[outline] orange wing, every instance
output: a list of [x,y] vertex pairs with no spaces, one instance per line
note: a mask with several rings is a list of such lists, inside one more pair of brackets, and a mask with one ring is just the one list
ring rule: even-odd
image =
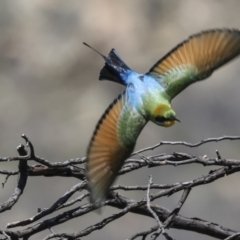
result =
[[189,85],[194,82],[208,77],[215,69],[221,66],[240,54],[240,30],[220,29],[216,29],[202,32],[191,37],[177,46],[170,52],[156,63],[149,71],[148,74],[162,78],[158,81],[165,87],[167,92],[172,98]]
[[100,120],[98,124],[91,140],[87,155],[87,166],[88,174],[89,188],[91,195],[91,200],[96,206],[100,206],[106,197],[107,193],[109,189],[116,177],[118,172],[123,164],[125,159],[129,157],[134,147],[135,143],[131,146],[125,147],[118,135],[119,119],[123,111],[124,106],[125,102],[125,94],[118,97],[109,107],[104,114]]

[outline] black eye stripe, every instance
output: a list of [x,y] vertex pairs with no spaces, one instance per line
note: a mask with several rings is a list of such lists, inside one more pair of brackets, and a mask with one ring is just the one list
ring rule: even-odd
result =
[[155,119],[156,122],[165,122],[167,119],[166,118],[161,116],[157,116]]

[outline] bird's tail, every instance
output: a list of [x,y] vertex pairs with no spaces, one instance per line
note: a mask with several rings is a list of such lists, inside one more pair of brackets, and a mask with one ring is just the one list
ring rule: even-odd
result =
[[109,54],[106,58],[105,61],[105,65],[102,69],[100,73],[99,80],[108,80],[119,83],[119,84],[126,85],[124,79],[124,75],[127,75],[127,71],[131,70],[130,69],[123,61],[119,56],[115,50],[116,49],[112,49]]
[[115,49],[112,49],[108,55],[107,57],[100,53],[96,50],[87,44],[85,43],[83,44],[89,47],[99,54],[99,55],[103,57],[105,61],[105,66],[101,69],[100,73],[99,80],[107,80],[119,83],[119,84],[126,85],[126,83],[124,79],[124,75],[127,75],[128,71],[131,70],[124,62],[117,53]]

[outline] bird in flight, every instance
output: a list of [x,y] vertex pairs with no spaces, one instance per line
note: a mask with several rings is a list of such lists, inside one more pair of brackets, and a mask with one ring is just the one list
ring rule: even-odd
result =
[[85,43],[84,44],[91,48],[103,57],[105,61],[105,65],[100,72],[99,79],[112,81],[126,86],[125,91],[117,97],[104,113],[100,119],[96,127],[90,142],[87,152],[87,175],[91,201],[95,207],[101,207],[106,199],[108,192],[124,162],[131,155],[137,139],[141,131],[149,120],[160,126],[169,127],[173,125],[179,120],[171,105],[171,100],[182,91],[191,84],[205,79],[211,75],[213,71],[231,60],[240,54],[240,31],[235,29],[214,29],[201,32],[191,36],[186,40],[179,44],[163,57],[145,74],[139,74],[130,69],[119,56],[115,49],[111,50],[108,56],[103,55]]

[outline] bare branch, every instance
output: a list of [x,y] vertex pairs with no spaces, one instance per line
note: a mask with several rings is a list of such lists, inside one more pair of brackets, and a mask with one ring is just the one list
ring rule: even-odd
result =
[[5,175],[11,176],[12,175],[16,175],[20,172],[16,171],[10,171],[4,170],[0,170],[0,174]]
[[[141,185],[131,186],[119,185],[115,185],[110,188],[112,190],[121,190],[119,189],[127,191],[138,190],[142,190],[144,191],[148,189],[148,185],[140,186]],[[177,183],[173,184],[152,184],[150,185],[150,189],[168,189],[173,187],[177,185]]]
[[[172,222],[171,227],[171,228],[182,229],[190,231],[198,232],[202,234],[204,234],[217,238],[222,239],[234,234],[238,232],[227,228],[225,228],[215,223],[208,222],[204,220],[195,218],[187,218],[180,215],[176,215]],[[165,222],[168,217],[170,216],[171,212],[171,211],[161,206],[157,205],[151,205],[151,207],[158,216],[162,222]],[[128,199],[123,196],[117,193],[117,197],[121,199],[119,201],[111,202],[110,204],[111,206],[120,207],[122,208],[129,204],[129,200],[132,204],[133,202],[134,201]],[[147,208],[145,204],[144,206],[140,207],[133,208],[130,212],[147,216],[152,217]],[[138,233],[129,238],[130,239],[134,239],[139,236],[144,236],[149,234],[157,230],[158,229],[158,225],[144,232]],[[121,205],[119,205],[119,204],[121,200]]]
[[[163,145],[179,145],[191,147],[196,147],[209,142],[215,142],[225,140],[239,140],[240,136],[225,136],[218,138],[209,138],[197,143],[193,144],[185,142],[170,142],[164,141],[158,144],[148,148],[142,149],[133,154],[140,156],[140,159],[128,159],[120,171],[119,175],[134,171],[143,167],[153,167],[167,165],[171,165],[176,166],[186,164],[197,163],[206,166],[224,166],[210,172],[206,175],[189,181],[170,184],[153,184],[150,177],[148,185],[125,186],[121,185],[116,185],[111,187],[110,192],[105,204],[122,210],[117,213],[107,217],[101,221],[75,233],[55,233],[51,228],[55,226],[75,218],[80,217],[94,210],[92,204],[83,204],[64,212],[57,212],[60,210],[80,202],[89,195],[87,188],[86,173],[86,169],[75,166],[86,162],[86,157],[67,160],[63,162],[52,162],[40,157],[36,156],[34,146],[24,134],[23,137],[29,147],[29,155],[21,144],[21,147],[25,150],[18,157],[0,158],[0,161],[19,161],[18,171],[12,171],[0,170],[0,174],[5,174],[7,179],[9,176],[19,174],[18,184],[12,196],[4,203],[0,207],[4,211],[11,208],[18,200],[23,191],[27,181],[27,176],[36,176],[53,177],[57,176],[66,177],[73,177],[82,180],[70,189],[49,207],[44,209],[40,209],[37,214],[27,219],[14,222],[7,224],[8,229],[21,226],[33,225],[17,231],[0,230],[4,239],[17,239],[21,238],[26,239],[43,230],[50,229],[51,234],[44,239],[56,238],[67,239],[78,239],[90,234],[94,231],[101,229],[110,223],[130,212],[153,218],[157,221],[158,225],[151,228],[151,229],[134,234],[130,239],[135,239],[140,236],[144,239],[150,234],[154,233],[151,239],[155,239],[162,233],[167,240],[173,239],[166,232],[163,228],[175,228],[198,232],[204,234],[218,238],[237,239],[239,232],[196,218],[187,218],[178,214],[180,210],[187,198],[191,188],[210,183],[226,176],[240,171],[240,160],[230,159],[223,159],[216,149],[216,158],[211,158],[205,155],[201,156],[197,156],[185,153],[160,154],[146,157],[139,154]],[[150,202],[161,197],[171,195],[182,190],[184,191],[180,200],[176,208],[171,211],[160,206],[151,204]],[[147,191],[147,197],[139,201],[127,198],[115,191],[120,189],[127,191],[139,190],[143,191]],[[27,160],[32,160],[38,163],[37,165],[27,166]],[[81,195],[77,196],[73,199],[69,200],[72,195],[80,191]],[[157,192],[150,194],[150,189],[160,189]],[[51,216],[54,212],[55,216]]]
[[120,175],[137,170],[143,167],[150,167],[148,168],[159,166],[170,165],[174,166],[183,165],[194,163],[200,164],[204,166],[240,166],[240,160],[230,159],[226,159],[210,158],[205,155],[203,156],[198,156],[192,155],[185,153],[176,153],[176,152],[172,154],[160,154],[160,156],[157,155],[153,156],[146,157],[140,156],[143,158],[141,159],[133,159],[127,160],[125,164],[122,168],[118,175]]
[[34,160],[39,163],[45,166],[50,167],[64,167],[73,164],[81,164],[85,162],[86,162],[86,157],[73,159],[67,160],[64,162],[56,162],[52,163],[49,161],[43,158],[39,157],[35,155],[35,151],[32,143],[27,137],[26,135],[22,134],[22,138],[26,141],[27,146],[29,146],[30,150],[29,154],[17,156],[18,157],[4,157],[0,158],[0,162],[14,161],[29,160]]
[[49,167],[41,165],[35,165],[29,167],[28,174],[30,176],[35,176],[54,177],[58,176],[65,177],[72,177],[76,178],[80,180],[84,180],[86,177],[86,170],[83,168],[82,168],[75,166],[70,165],[61,167]]
[[84,189],[87,184],[85,180],[84,182],[79,183],[73,187],[68,191],[60,198],[49,208],[43,210],[39,213],[32,217],[28,219],[20,221],[7,224],[7,228],[11,228],[20,226],[24,226],[32,223],[57,210],[60,209],[63,204],[76,192]]
[[[28,161],[19,161],[19,165],[18,166],[19,170],[19,174],[17,186],[15,189],[14,193],[12,195],[7,201],[0,205],[0,213],[11,209],[16,203],[23,192],[26,184],[28,175],[27,172],[28,167],[27,162]],[[17,147],[17,150],[20,156],[23,156],[27,154],[27,153],[23,145],[21,145]]]
[[[62,236],[72,238],[76,238],[85,236],[96,230],[101,229],[109,223],[115,220],[129,212],[132,212],[145,215],[152,217],[152,216],[146,207],[146,198],[139,201],[136,201],[122,197],[118,192],[117,194],[113,194],[114,198],[114,201],[108,199],[105,204],[124,209],[118,213],[106,218],[100,222],[89,227],[82,231],[76,233],[70,234],[50,235],[47,239],[58,237]],[[151,201],[157,198],[175,193],[184,189],[191,188],[195,186],[206,184],[220,178],[225,176],[227,174],[231,174],[237,171],[240,171],[240,167],[234,167],[230,169],[227,167],[221,168],[214,171],[210,172],[207,176],[196,179],[192,181],[180,183],[176,186],[170,189],[164,190],[154,194],[149,195],[149,198]],[[226,237],[235,233],[234,231],[230,230],[230,235],[228,230],[222,230],[225,229],[216,224],[209,223],[209,228],[206,232],[206,222],[202,220],[191,219],[184,227],[191,231],[195,231],[203,233],[208,232],[208,235],[213,236],[221,236]],[[170,214],[169,211],[166,217],[162,220],[163,217],[162,212],[158,212],[159,209],[163,210],[158,205],[157,207],[151,206],[158,215],[161,221],[165,221]],[[180,216],[175,216],[172,223],[172,227],[178,228],[176,222]],[[63,221],[56,222],[48,220],[51,227],[56,224]],[[180,222],[181,226],[183,222],[182,216]],[[74,214],[74,218],[75,217],[80,214]],[[203,228],[204,224],[204,231],[199,230]],[[85,213],[91,210],[85,210]]]
[[159,143],[150,147],[145,148],[134,152],[131,156],[133,156],[150,150],[154,150],[154,149],[164,145],[180,145],[193,148],[193,147],[197,147],[202,145],[206,143],[213,142],[217,142],[225,140],[240,140],[240,136],[221,136],[223,137],[213,138],[208,138],[201,141],[197,143],[194,143],[194,144],[182,141],[162,141]]

